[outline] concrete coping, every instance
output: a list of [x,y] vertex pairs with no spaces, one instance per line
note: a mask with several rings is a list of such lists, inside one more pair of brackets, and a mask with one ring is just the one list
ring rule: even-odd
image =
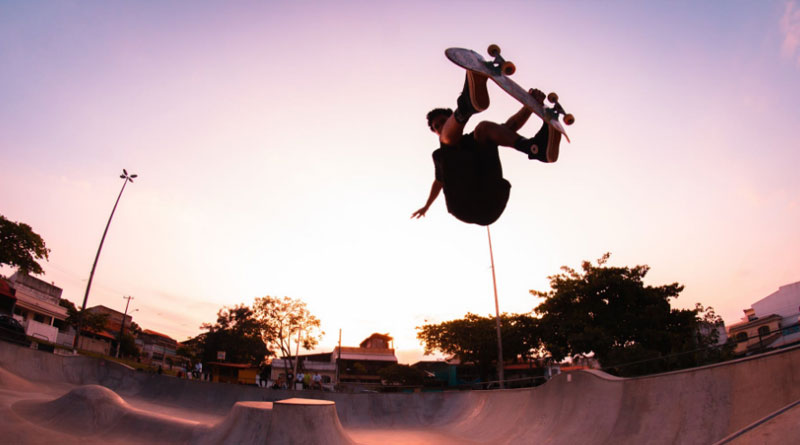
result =
[[245,401],[236,402],[236,405],[243,407],[254,409],[272,409],[273,403],[271,402],[246,401]]
[[298,398],[292,398],[274,402],[275,404],[288,405],[314,406],[328,406],[335,405],[335,402],[327,400],[308,399]]

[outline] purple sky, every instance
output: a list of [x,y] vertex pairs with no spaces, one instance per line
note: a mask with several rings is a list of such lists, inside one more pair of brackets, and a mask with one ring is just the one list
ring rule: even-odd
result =
[[[800,183],[797,129],[800,125],[800,4],[795,1],[663,2],[503,2],[477,3],[410,2],[389,6],[374,2],[7,2],[0,4],[0,214],[32,225],[53,251],[44,278],[63,288],[64,297],[79,303],[101,234],[119,188],[122,167],[141,176],[123,195],[98,266],[90,302],[124,310],[123,295],[133,295],[136,323],[183,340],[198,333],[222,305],[249,304],[259,295],[302,298],[323,322],[322,350],[332,348],[342,327],[344,344],[354,345],[373,332],[391,333],[406,363],[421,357],[414,326],[494,310],[485,228],[461,224],[447,214],[441,197],[422,221],[408,219],[425,201],[433,173],[430,152],[439,145],[424,123],[425,112],[436,106],[454,106],[464,72],[443,57],[445,47],[460,46],[482,51],[493,42],[519,67],[515,79],[523,86],[557,91],[578,119],[556,165],[533,164],[511,149],[502,153],[505,175],[514,186],[507,211],[492,228],[501,311],[525,312],[537,305],[527,290],[547,290],[547,276],[610,251],[613,265],[650,264],[649,284],[685,283],[686,289],[674,306],[712,305],[728,324],[737,321],[746,307],[785,284],[800,280]],[[506,119],[519,105],[491,86],[492,107],[471,121]],[[532,135],[540,125],[532,119],[521,133]]]

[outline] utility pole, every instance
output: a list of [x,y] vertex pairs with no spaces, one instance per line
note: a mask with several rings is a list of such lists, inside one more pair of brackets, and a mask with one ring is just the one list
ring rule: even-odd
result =
[[[292,382],[292,390],[296,389],[297,374],[298,370],[299,360],[299,352],[301,340],[302,330],[299,330],[298,333],[295,358],[294,365],[294,378],[295,382]],[[291,354],[291,349],[290,352]]]
[[496,327],[497,333],[498,355],[498,377],[500,388],[504,389],[504,375],[503,352],[502,348],[501,325],[499,309],[498,297],[494,262],[493,259],[493,255],[491,237],[489,227],[487,225],[487,232],[489,244],[490,255],[494,292],[494,297],[496,313]]
[[339,386],[340,372],[341,349],[342,330],[340,327],[339,332],[338,348],[337,352],[335,376],[335,387],[338,391]]
[[127,300],[125,310],[122,321],[119,337],[116,354],[116,358],[120,358],[120,351],[124,333],[126,317],[130,301],[135,298],[131,296],[125,296],[122,298]]
[[116,209],[121,197],[128,182],[132,183],[134,178],[138,176],[137,174],[130,174],[123,168],[123,174],[119,176],[123,181],[123,185],[113,208],[100,242],[88,281],[80,313],[78,317],[77,330],[73,345],[73,352],[77,352],[78,343],[83,322],[84,312],[86,308],[88,298],[93,278],[104,241],[106,236]]

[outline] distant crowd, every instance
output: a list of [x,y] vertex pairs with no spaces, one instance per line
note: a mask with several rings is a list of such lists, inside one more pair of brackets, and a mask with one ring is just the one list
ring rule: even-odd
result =
[[270,385],[270,381],[262,378],[257,381],[258,386],[266,387],[270,387],[273,389],[289,389],[287,381],[294,382],[295,386],[294,389],[313,389],[322,390],[322,376],[316,371],[313,375],[309,373],[298,372],[296,376],[292,376],[292,372],[288,374],[288,379],[284,379],[283,376],[280,377]]

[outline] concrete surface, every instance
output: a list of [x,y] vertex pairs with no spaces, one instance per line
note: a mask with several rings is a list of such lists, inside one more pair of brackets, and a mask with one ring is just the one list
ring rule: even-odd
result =
[[516,444],[725,443],[779,443],[795,441],[800,433],[800,348],[793,348],[707,367],[632,379],[616,378],[600,372],[578,372],[559,375],[544,385],[530,389],[399,394],[344,394],[315,391],[289,391],[185,380],[133,371],[114,363],[86,357],[63,357],[0,342],[0,443],[174,443],[197,444],[238,443],[317,444]]

